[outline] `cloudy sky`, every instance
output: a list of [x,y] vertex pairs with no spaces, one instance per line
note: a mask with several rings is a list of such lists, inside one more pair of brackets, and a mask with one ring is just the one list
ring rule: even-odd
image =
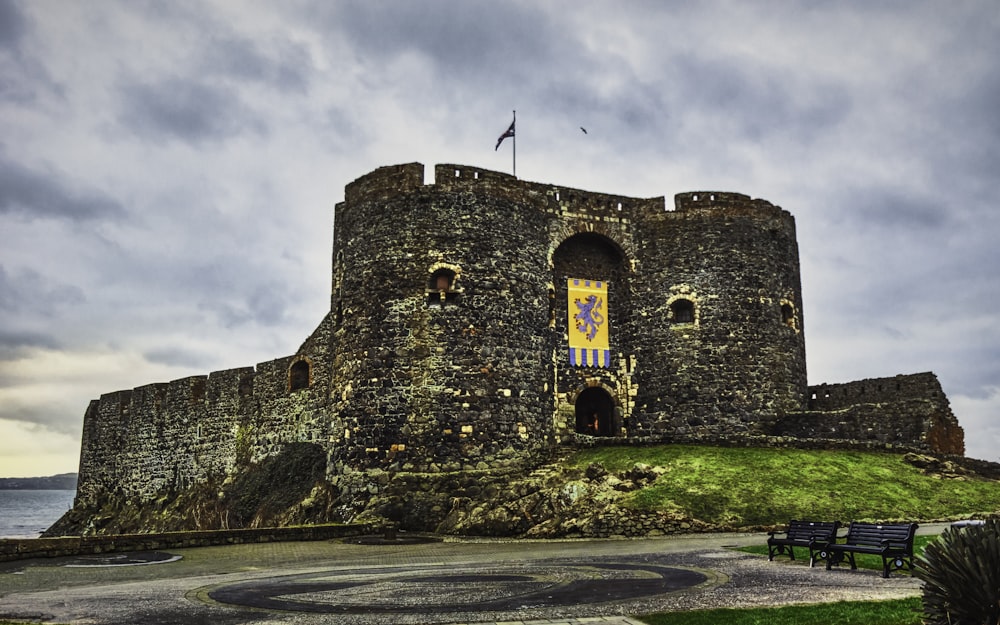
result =
[[76,471],[82,418],[88,402],[103,393],[267,360],[292,353],[328,310],[333,208],[348,182],[379,166],[406,162],[459,163],[510,172],[510,144],[493,148],[517,109],[517,174],[524,179],[640,198],[700,190],[736,191],[767,199],[795,214],[799,234],[810,384],[929,371],[937,373],[966,432],[968,456],[1000,461],[1000,214],[995,187],[1000,181],[1000,16],[995,0],[813,2],[809,0],[673,2],[288,1],[0,0],[0,477]]

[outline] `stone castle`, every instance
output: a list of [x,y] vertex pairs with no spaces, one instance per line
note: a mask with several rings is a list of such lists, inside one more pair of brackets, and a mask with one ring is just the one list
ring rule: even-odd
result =
[[380,168],[348,184],[334,216],[330,311],[295,353],[265,363],[106,394],[91,402],[85,414],[76,508],[78,515],[115,501],[141,507],[207,483],[220,488],[293,445],[306,444],[322,458],[319,478],[363,498],[377,492],[391,474],[447,475],[528,464],[561,449],[594,444],[688,443],[859,448],[963,455],[963,433],[935,376],[929,373],[808,387],[799,257],[793,216],[766,201],[728,192],[689,192],[676,195],[672,207],[662,198],[633,198],[523,181],[502,173],[461,165],[437,165],[433,184],[424,184],[424,165],[414,163]]

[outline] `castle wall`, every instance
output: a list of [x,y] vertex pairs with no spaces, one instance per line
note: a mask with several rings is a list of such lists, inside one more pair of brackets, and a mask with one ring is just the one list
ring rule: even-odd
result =
[[[767,437],[857,441],[962,454],[962,432],[933,373],[807,388],[799,264],[794,218],[780,207],[736,193],[696,192],[678,194],[669,209],[662,198],[633,198],[521,181],[509,175],[460,165],[437,165],[433,185],[425,185],[423,165],[415,163],[380,168],[348,184],[334,219],[330,311],[294,354],[245,367],[107,394],[89,404],[84,421],[78,504],[94,505],[111,496],[141,502],[198,484],[217,485],[295,442],[318,443],[328,452],[327,477],[349,488],[370,489],[358,472],[374,469],[420,472],[483,470],[524,460],[562,443],[593,438],[580,429],[581,406],[601,406],[604,438],[629,442],[723,442]],[[567,277],[607,282],[611,364],[608,368],[574,366],[569,363]]]
[[290,356],[258,365],[216,372],[102,395],[100,399],[92,401],[85,415],[77,497],[77,505],[94,505],[111,496],[139,502],[214,480],[220,482],[240,467],[279,452],[285,442],[322,439],[326,434],[326,420],[318,406],[326,404],[326,384],[290,391],[288,367],[301,357]]
[[826,384],[811,386],[808,410],[800,414],[789,415],[774,425],[773,433],[780,436],[868,441],[923,450],[934,453],[964,455],[964,433],[951,409],[946,396],[937,378],[932,372],[916,374],[864,380],[840,384]]

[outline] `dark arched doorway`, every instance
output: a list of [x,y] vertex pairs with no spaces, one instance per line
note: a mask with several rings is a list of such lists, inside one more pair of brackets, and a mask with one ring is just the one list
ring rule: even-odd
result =
[[582,391],[578,396],[575,403],[576,432],[596,436],[614,436],[616,431],[614,401],[610,394],[604,389],[600,387],[589,387]]

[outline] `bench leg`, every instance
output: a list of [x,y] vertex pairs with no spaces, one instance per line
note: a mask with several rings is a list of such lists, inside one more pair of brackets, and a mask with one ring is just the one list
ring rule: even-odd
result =
[[839,564],[843,558],[843,552],[836,552],[825,549],[819,552],[820,557],[826,560],[826,570],[829,571],[834,564]]
[[768,547],[769,551],[768,556],[769,561],[773,561],[775,556],[784,554],[787,547],[787,552],[791,560],[795,560],[793,547],[789,545],[769,545]]
[[889,578],[891,570],[901,570],[905,567],[912,572],[913,568],[912,557],[902,556],[897,556],[890,558],[883,555],[883,578]]
[[784,545],[774,545],[768,544],[768,557],[769,561],[773,561],[775,556],[784,553]]

